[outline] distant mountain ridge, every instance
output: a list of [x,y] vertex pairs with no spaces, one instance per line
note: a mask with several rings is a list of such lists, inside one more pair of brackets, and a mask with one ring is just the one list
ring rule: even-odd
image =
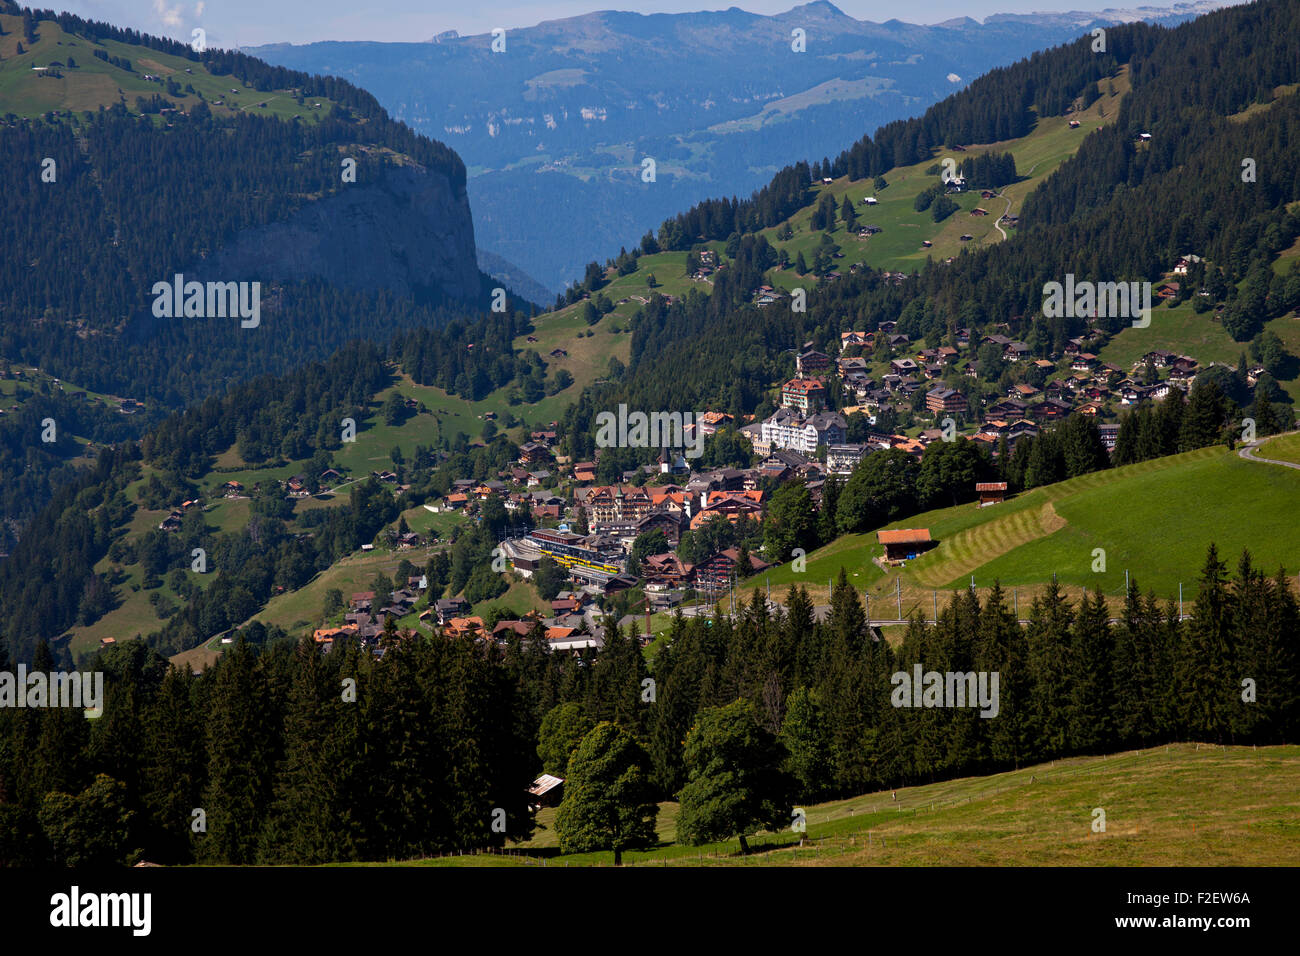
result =
[[[602,10],[506,32],[504,53],[493,53],[491,35],[441,37],[437,43],[328,42],[256,47],[256,55],[288,67],[344,77],[372,92],[396,118],[453,146],[469,166],[469,191],[479,245],[515,264],[554,292],[578,276],[586,262],[637,240],[666,217],[709,195],[748,195],[789,162],[833,154],[868,130],[918,113],[985,71],[1079,36],[1088,27],[1141,18],[1172,25],[1223,5],[1213,1],[1110,11],[991,16],[982,23],[964,17],[934,26],[860,21],[821,0],[770,17],[740,10],[652,15]],[[642,180],[645,158],[655,160],[655,181]],[[793,52],[794,30],[802,29],[806,53]]]

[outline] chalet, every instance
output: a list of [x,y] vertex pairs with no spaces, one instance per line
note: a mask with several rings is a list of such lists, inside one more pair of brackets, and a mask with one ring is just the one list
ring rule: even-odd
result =
[[652,585],[660,587],[681,587],[690,584],[694,578],[694,566],[685,562],[671,551],[662,554],[647,556],[641,563],[641,573],[648,586]]
[[295,497],[305,497],[309,494],[306,487],[306,479],[304,475],[297,475],[288,479],[286,483],[286,489],[289,495]]
[[228,498],[234,498],[239,496],[244,490],[244,486],[238,481],[232,480],[224,483],[222,487],[224,492],[224,496]]
[[1071,119],[1068,123],[1069,129],[1075,129],[1079,128],[1081,124],[1078,120]]
[[476,485],[472,490],[472,494],[479,500],[485,500],[492,497],[500,497],[506,494],[506,487],[503,482],[496,480],[487,480]]
[[1026,343],[1017,341],[1008,342],[1004,347],[1004,358],[1009,361],[1018,361],[1027,357],[1030,353],[1030,348]]
[[795,378],[783,384],[782,388],[781,403],[782,407],[797,409],[806,415],[822,405],[825,400],[825,387],[818,381],[814,379]]
[[885,530],[877,532],[878,542],[884,547],[884,561],[888,563],[898,563],[913,558],[927,550],[935,544],[928,529],[900,529],[896,530]]
[[538,809],[558,806],[563,798],[563,791],[564,779],[548,774],[543,774],[535,780],[527,791],[532,798],[530,802],[533,807]]
[[549,460],[553,457],[550,450],[545,444],[530,441],[520,447],[518,461],[525,466]]
[[831,367],[831,360],[825,353],[811,349],[798,355],[796,361],[797,376],[806,378],[809,374],[823,372]]
[[[758,573],[773,566],[752,554],[748,558],[748,562],[750,566],[747,572],[749,574]],[[730,560],[734,566],[741,566],[741,554],[739,548],[732,548],[724,549],[721,553],[722,556]]]
[[963,414],[968,411],[968,406],[965,396],[959,391],[949,388],[936,388],[926,393],[926,407],[933,413],[937,415],[946,413]]
[[575,481],[582,483],[589,483],[596,481],[596,467],[594,463],[588,462],[580,462],[573,465],[573,476]]
[[550,357],[555,358],[567,357],[567,351],[563,348],[557,347],[549,353]]
[[677,510],[669,510],[665,508],[651,512],[637,522],[636,529],[637,534],[655,530],[663,532],[667,541],[674,546],[680,541],[681,533],[688,524],[685,512]]
[[449,637],[473,637],[482,636],[484,629],[484,623],[482,618],[477,616],[453,617],[444,625],[444,634]]
[[1028,413],[1030,417],[1038,421],[1048,421],[1061,419],[1069,415],[1072,410],[1070,405],[1057,399],[1048,399],[1042,402],[1029,406]]
[[[1182,358],[1175,353],[1165,350],[1152,350],[1144,355],[1134,366],[1136,368],[1149,362],[1156,368],[1168,367]],[[1185,361],[1193,361],[1189,359]]]
[[975,216],[987,216],[988,214],[987,210],[977,207],[971,210],[970,215]]
[[1027,383],[1020,383],[1013,386],[1008,389],[1008,397],[1012,398],[1029,399],[1039,394],[1039,389]]
[[890,365],[890,372],[899,376],[905,376],[910,375],[918,370],[917,362],[909,358],[891,360]]
[[470,609],[468,603],[461,599],[455,598],[441,599],[434,602],[434,611],[440,625],[450,621],[453,617]]
[[1115,447],[1117,436],[1120,429],[1120,424],[1098,424],[1098,430],[1101,437],[1102,443],[1108,452],[1113,452]]
[[733,524],[742,518],[761,519],[764,512],[763,491],[707,492],[701,495],[701,508],[691,519],[690,526],[691,530],[696,530],[716,515],[720,515]]
[[865,444],[836,444],[828,446],[826,464],[829,471],[834,474],[845,475],[851,474],[854,469],[869,452],[870,448]]
[[982,506],[1003,502],[1008,488],[1007,482],[1002,481],[998,482],[980,482],[976,483],[975,489],[979,497],[979,505]]
[[1016,419],[1022,417],[1026,412],[1027,406],[1024,402],[1014,399],[1005,399],[988,408],[986,414],[994,418]]
[[1194,255],[1180,256],[1172,270],[1175,275],[1186,275],[1191,265],[1198,263],[1202,261],[1201,257]]
[[173,510],[169,514],[159,525],[159,529],[166,532],[172,532],[179,531],[182,525],[183,516],[180,511]]

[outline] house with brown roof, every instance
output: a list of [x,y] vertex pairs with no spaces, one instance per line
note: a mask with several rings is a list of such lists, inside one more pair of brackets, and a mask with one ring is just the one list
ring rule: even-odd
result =
[[878,542],[884,547],[884,560],[888,563],[898,563],[915,557],[934,546],[934,542],[928,529],[897,529],[877,531]]

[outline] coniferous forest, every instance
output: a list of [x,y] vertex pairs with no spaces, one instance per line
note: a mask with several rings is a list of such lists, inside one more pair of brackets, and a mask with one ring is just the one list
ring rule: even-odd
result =
[[[649,795],[672,800],[690,781],[684,741],[695,724],[742,700],[742,714],[778,758],[764,784],[774,800],[802,802],[1014,768],[1058,758],[1192,739],[1231,744],[1287,743],[1300,734],[1300,613],[1283,571],[1269,576],[1242,554],[1233,573],[1211,547],[1188,619],[1132,584],[1117,622],[1099,594],[1073,604],[1054,587],[1032,604],[1024,627],[1016,622],[1006,591],[954,593],[934,625],[915,618],[898,648],[871,636],[860,597],[841,575],[826,620],[816,624],[807,595],[792,589],[785,613],[770,614],[757,597],[734,618],[676,619],[668,644],[648,669],[634,636],[613,631],[598,658],[551,654],[539,629],[502,647],[390,632],[382,659],[346,645],[322,657],[309,640],[255,647],[241,641],[200,678],[178,671],[141,643],[103,650],[92,665],[107,675],[103,716],[93,722],[70,710],[0,710],[0,862],[30,866],[153,862],[300,863],[413,857],[481,848],[528,837],[534,826],[524,790],[573,727],[612,721],[643,742]],[[974,708],[894,706],[892,674],[924,670],[999,674],[997,718],[984,720]],[[42,644],[32,666],[47,669],[53,664]],[[644,697],[647,677],[657,688],[652,707]],[[505,831],[492,827],[497,810],[504,811]],[[190,826],[203,810],[206,833]]]

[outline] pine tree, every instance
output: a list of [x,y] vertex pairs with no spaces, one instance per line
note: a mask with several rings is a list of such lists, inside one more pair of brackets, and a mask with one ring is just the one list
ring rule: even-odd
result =
[[1233,601],[1227,585],[1226,566],[1218,559],[1217,548],[1211,543],[1201,575],[1200,585],[1191,620],[1184,627],[1184,639],[1178,655],[1178,689],[1184,726],[1190,734],[1212,742],[1221,742],[1230,731],[1229,717],[1235,696],[1230,643],[1233,613]]
[[1073,625],[1070,641],[1069,669],[1065,676],[1070,686],[1068,745],[1071,752],[1084,753],[1105,752],[1112,745],[1114,738],[1115,701],[1112,672],[1114,649],[1107,602],[1100,591],[1094,590],[1091,596],[1083,598]]
[[207,716],[207,782],[200,806],[206,813],[207,833],[196,840],[196,856],[201,862],[235,864],[254,863],[259,829],[270,801],[275,757],[274,710],[255,651],[241,636],[208,675],[213,681]]

